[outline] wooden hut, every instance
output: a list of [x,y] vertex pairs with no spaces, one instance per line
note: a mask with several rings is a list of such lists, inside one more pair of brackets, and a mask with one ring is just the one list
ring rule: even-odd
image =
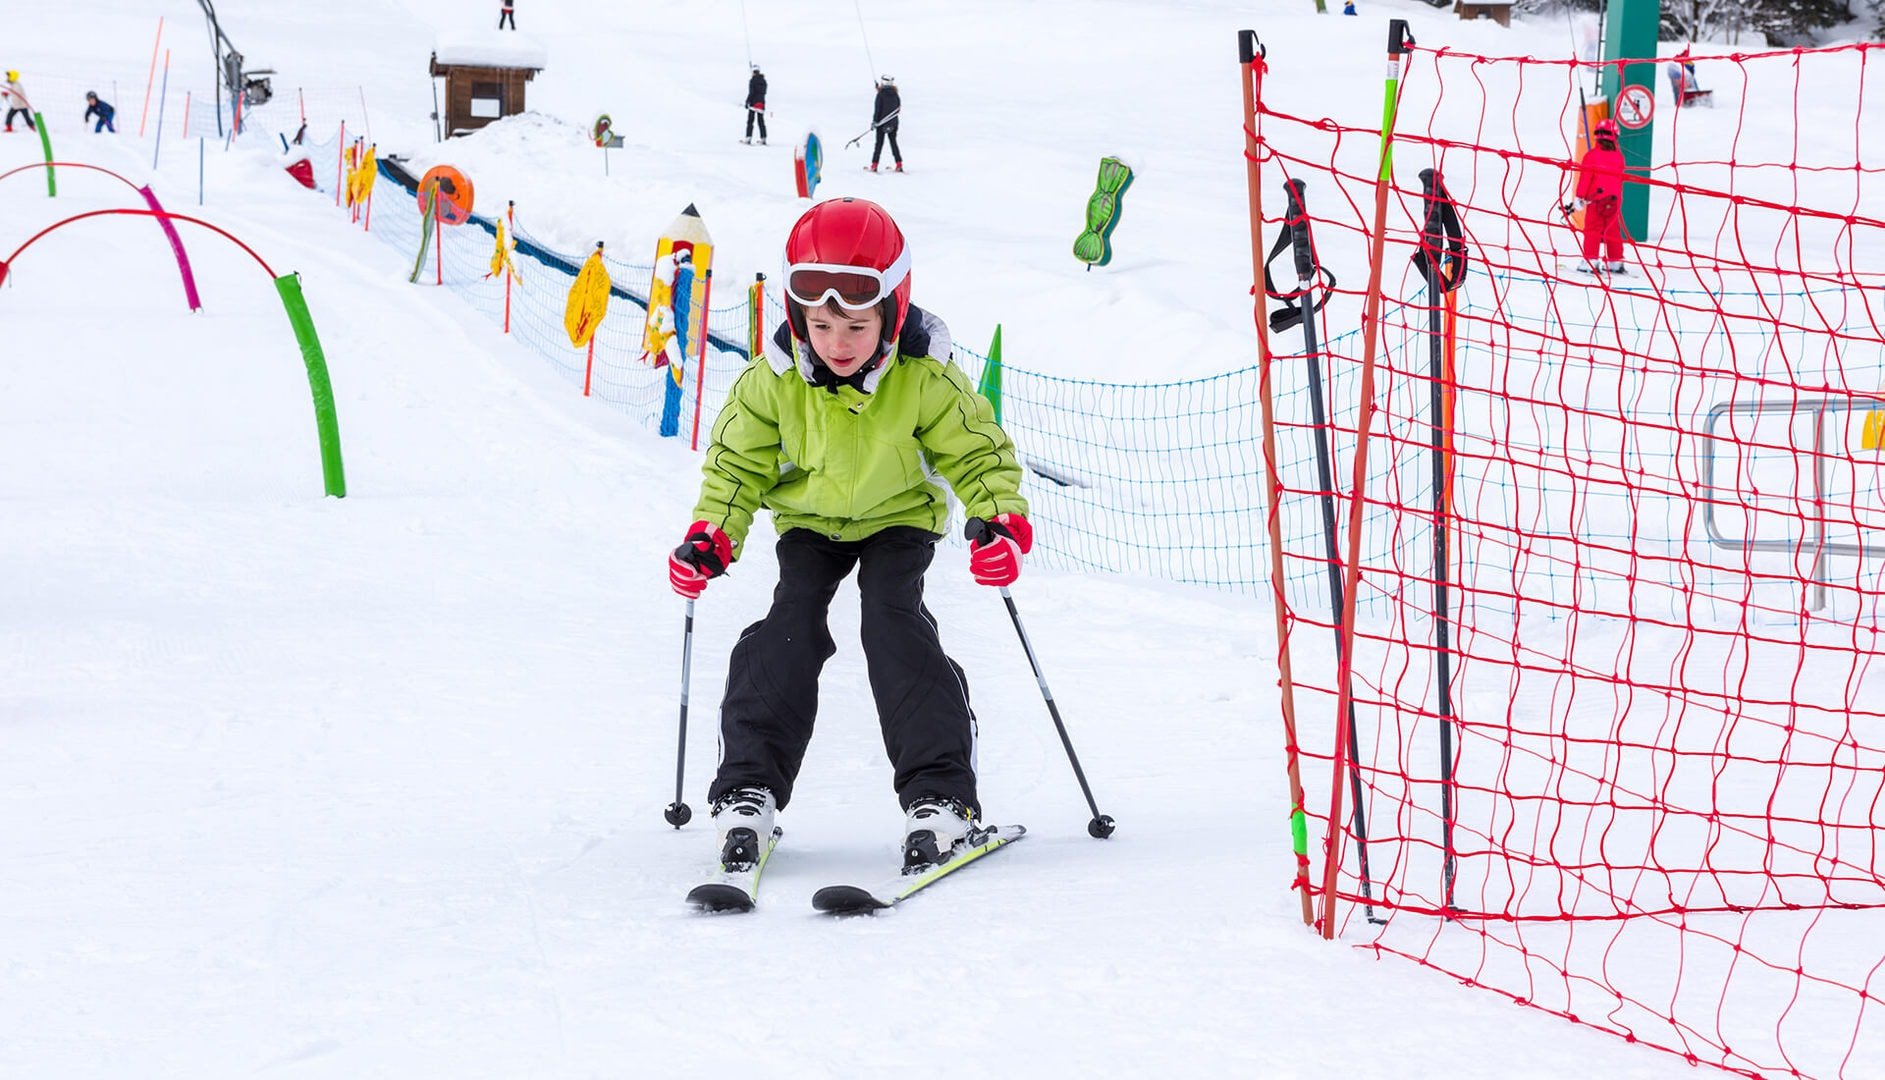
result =
[[444,78],[443,112],[445,137],[470,133],[502,117],[520,114],[526,110],[526,84],[546,66],[544,48],[513,33],[493,33],[449,40],[441,39],[430,58],[430,73],[435,79]]

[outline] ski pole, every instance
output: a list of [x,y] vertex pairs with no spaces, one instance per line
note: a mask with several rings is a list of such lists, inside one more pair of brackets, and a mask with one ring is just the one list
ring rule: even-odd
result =
[[[1099,811],[1062,719],[1008,588],[1004,586],[999,590],[1028,659],[1073,770],[1093,817],[1088,824],[1089,835],[1097,839],[1107,838],[1114,832],[1115,820]],[[965,532],[966,538],[973,542],[986,542],[992,538],[993,532],[982,518],[969,518]]]
[[[1269,256],[1272,261],[1287,247],[1293,249],[1293,262],[1298,281],[1296,292],[1277,291],[1265,261],[1265,288],[1270,297],[1296,302],[1271,315],[1271,330],[1276,333],[1300,322],[1303,331],[1330,596],[1331,622],[1339,662],[1345,650],[1343,569],[1336,538],[1335,488],[1329,443],[1332,431],[1325,404],[1316,315],[1325,304],[1335,285],[1333,274],[1317,262],[1305,198],[1305,183],[1297,178],[1284,183],[1288,205],[1284,228]],[[1350,825],[1355,835],[1360,887],[1367,919],[1374,921],[1363,784],[1360,776],[1358,722],[1351,697],[1346,714],[1348,768],[1353,806]],[[1324,293],[1319,303],[1313,296],[1320,278]]]
[[1426,212],[1420,246],[1412,261],[1424,278],[1427,288],[1431,425],[1431,471],[1434,520],[1432,529],[1433,615],[1435,623],[1436,664],[1435,679],[1438,700],[1444,905],[1454,911],[1457,861],[1454,833],[1454,712],[1451,691],[1452,656],[1449,587],[1450,556],[1451,438],[1450,384],[1453,380],[1451,320],[1455,312],[1454,292],[1463,285],[1468,263],[1459,212],[1436,169],[1420,171]]
[[900,105],[880,121],[873,121],[871,126],[857,136],[848,141],[845,145],[848,148],[859,144],[862,139],[870,135],[882,125],[898,118],[900,111]]
[[694,617],[695,601],[688,598],[685,613],[676,774],[676,798],[665,810],[664,817],[669,824],[678,829],[691,821],[691,810],[683,800],[687,722],[691,676],[691,649],[694,631]]

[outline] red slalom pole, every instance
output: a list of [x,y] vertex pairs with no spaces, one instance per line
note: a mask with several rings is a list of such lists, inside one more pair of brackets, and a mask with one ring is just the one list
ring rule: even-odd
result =
[[588,343],[583,392],[583,396],[588,397],[591,391],[591,378],[593,366],[594,346],[594,339],[593,334]]

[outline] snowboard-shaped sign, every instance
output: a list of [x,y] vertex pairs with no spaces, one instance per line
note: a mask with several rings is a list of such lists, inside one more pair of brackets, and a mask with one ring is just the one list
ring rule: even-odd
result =
[[797,193],[800,198],[811,198],[821,178],[822,168],[822,144],[816,132],[812,131],[807,134],[804,144],[794,149],[794,170]]
[[589,255],[573,284],[566,303],[565,327],[573,347],[581,348],[589,344],[606,314],[610,297],[611,281],[603,261],[603,245],[599,241],[595,250]]

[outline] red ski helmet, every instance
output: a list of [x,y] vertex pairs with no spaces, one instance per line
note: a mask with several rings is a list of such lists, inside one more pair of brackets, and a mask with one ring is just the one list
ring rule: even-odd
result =
[[1615,119],[1605,119],[1598,122],[1594,128],[1594,135],[1598,140],[1616,141],[1619,136],[1619,129]]
[[846,197],[820,203],[806,212],[790,230],[786,243],[784,281],[788,319],[795,337],[809,341],[804,311],[834,301],[854,311],[876,306],[882,310],[882,357],[897,343],[910,306],[910,251],[902,232],[885,209],[868,200]]

